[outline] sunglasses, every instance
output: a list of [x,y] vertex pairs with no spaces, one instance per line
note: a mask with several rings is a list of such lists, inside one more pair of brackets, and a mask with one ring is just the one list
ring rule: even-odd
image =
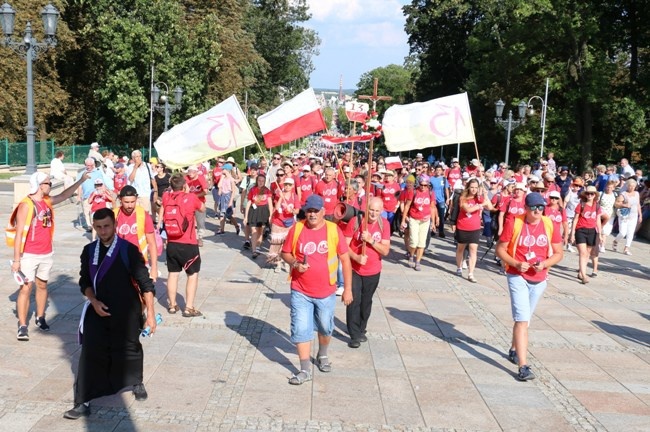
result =
[[559,198],[557,197],[550,197],[551,200],[559,200]]
[[532,211],[543,211],[545,209],[545,205],[536,205],[534,206],[529,206],[529,209]]
[[275,157],[272,159],[276,160],[280,160],[283,158],[279,157]]
[[280,177],[285,176],[285,173],[277,173],[277,176]]
[[45,183],[41,183],[41,185],[47,185],[51,187],[52,186],[52,182],[43,182]]
[[102,187],[104,185],[102,184],[96,184],[95,187],[96,188]]
[[595,196],[595,193],[591,192],[588,192],[584,195],[591,196]]

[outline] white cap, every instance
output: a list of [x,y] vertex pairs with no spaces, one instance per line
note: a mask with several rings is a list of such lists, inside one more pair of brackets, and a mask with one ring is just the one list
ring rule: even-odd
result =
[[524,192],[527,188],[526,184],[522,182],[519,182],[515,184],[515,190],[518,189],[524,190]]
[[416,158],[423,158],[423,154],[421,153],[417,153],[416,156]]
[[470,178],[470,177],[469,173],[465,172],[463,172],[462,177],[462,179],[466,179],[465,180]]
[[93,148],[99,148],[99,144],[96,142],[92,142],[94,143],[91,143],[90,147]]
[[451,161],[452,163],[456,162],[459,162],[459,159],[455,157],[454,158],[453,157]]
[[480,164],[479,160],[475,158],[476,159],[472,159],[470,163],[471,163],[471,165],[475,166],[479,166]]
[[283,184],[295,184],[295,182],[293,178],[289,177],[287,177],[283,182]]
[[305,165],[302,167],[302,171],[311,171],[311,169],[309,165]]
[[227,162],[234,163],[235,163],[235,161],[234,157],[231,156],[227,158]]
[[29,183],[30,185],[30,189],[29,194],[35,194],[40,186],[40,184],[44,182],[48,177],[48,175],[42,172],[34,172],[30,177]]
[[188,173],[190,171],[198,171],[198,167],[195,165],[190,165],[187,169]]
[[558,191],[552,191],[549,193],[549,197],[560,198],[561,198],[560,192]]
[[528,178],[528,182],[535,181],[533,182],[538,182],[541,180],[536,176],[533,175]]

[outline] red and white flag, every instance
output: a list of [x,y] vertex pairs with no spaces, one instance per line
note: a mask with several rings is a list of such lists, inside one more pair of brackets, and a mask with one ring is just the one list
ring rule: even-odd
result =
[[325,121],[320,110],[320,106],[311,87],[296,96],[290,100],[285,102],[273,110],[258,117],[257,120],[264,138],[265,146],[269,149],[326,129]]
[[382,123],[387,149],[391,152],[398,152],[468,142],[475,142],[475,137],[467,93],[461,93],[424,102],[405,105],[393,105],[385,112]]
[[352,136],[342,137],[326,135],[322,135],[321,138],[322,141],[328,144],[342,144],[352,142],[370,142],[373,137],[371,134],[366,134],[364,135]]
[[399,156],[392,156],[388,157],[385,157],[384,160],[386,168],[387,169],[391,170],[395,170],[403,168],[403,166]]

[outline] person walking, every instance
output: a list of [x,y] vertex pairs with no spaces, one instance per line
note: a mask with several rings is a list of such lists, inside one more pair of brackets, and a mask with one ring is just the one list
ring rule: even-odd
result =
[[571,229],[570,242],[575,243],[578,250],[578,277],[583,284],[589,283],[589,279],[586,274],[587,264],[591,256],[592,248],[599,246],[602,235],[601,215],[602,211],[598,203],[598,193],[596,187],[592,185],[585,188],[580,195],[580,201],[575,211],[574,223]]
[[126,173],[128,180],[128,184],[134,186],[138,193],[138,202],[147,212],[151,212],[151,205],[152,189],[154,192],[153,196],[157,195],[156,184],[153,171],[149,166],[149,164],[143,161],[142,154],[139,150],[134,150],[131,154],[133,161],[133,163],[127,166]]
[[219,230],[216,235],[225,234],[225,225],[227,220],[235,226],[236,235],[239,235],[241,227],[235,218],[233,209],[235,197],[235,192],[238,186],[232,174],[233,167],[229,162],[223,166],[223,170],[219,182],[216,186],[218,190],[218,201],[217,215],[219,218]]
[[378,286],[382,267],[381,258],[387,256],[390,250],[390,222],[381,215],[384,210],[382,198],[374,197],[368,202],[368,220],[367,225],[357,217],[352,218],[347,224],[343,232],[348,245],[352,268],[352,301],[346,308],[346,322],[348,333],[351,339],[347,345],[351,348],[359,348],[360,344],[367,341],[366,332],[367,324],[372,311],[373,296]]
[[617,209],[617,213],[619,220],[619,232],[613,243],[613,250],[617,251],[619,241],[625,240],[625,245],[623,253],[627,255],[632,255],[630,250],[635,232],[642,221],[642,216],[639,193],[636,191],[637,183],[635,179],[631,178],[626,181],[626,191],[620,193],[616,200],[615,206]]
[[533,380],[535,376],[527,362],[528,336],[528,327],[537,304],[547,285],[546,281],[549,268],[560,262],[563,257],[562,239],[559,231],[555,229],[552,220],[542,215],[547,203],[539,193],[531,193],[525,197],[526,213],[507,221],[497,245],[497,254],[506,266],[507,278],[513,321],[512,343],[508,355],[509,360],[518,366],[517,379],[521,381]]
[[603,217],[602,222],[602,239],[599,246],[599,253],[606,253],[606,248],[607,238],[612,232],[616,216],[616,210],[615,205],[618,194],[614,191],[617,184],[617,181],[607,181],[602,192],[600,192],[599,204],[602,210]]
[[340,228],[334,223],[325,220],[324,199],[315,193],[308,198],[303,209],[307,219],[298,222],[290,229],[282,249],[282,259],[291,267],[291,340],[296,346],[301,369],[289,379],[289,384],[300,385],[312,379],[310,355],[314,329],[317,329],[319,346],[315,364],[322,373],[329,373],[332,369],[328,356],[328,350],[334,328],[334,317],[338,260],[342,262],[344,278],[344,291],[342,295],[342,302],[347,306],[353,301],[351,282],[351,266],[347,243]]
[[[91,204],[88,199],[95,190],[95,181],[99,179],[104,185],[108,185],[108,180],[102,170],[97,167],[97,163],[95,159],[91,157],[87,157],[84,162],[85,170],[80,171],[77,175],[77,185],[78,183],[77,196],[78,202],[81,206],[86,225],[85,229],[88,233],[92,231]],[[79,182],[82,178],[86,179],[83,181]],[[90,175],[85,176],[86,172]]]
[[117,236],[115,216],[112,210],[107,208],[96,211],[93,217],[93,226],[99,239],[85,246],[81,255],[80,288],[86,299],[82,312],[79,327],[81,350],[74,386],[74,407],[63,414],[65,418],[74,420],[90,414],[90,400],[114,394],[126,387],[132,387],[136,401],[146,400],[148,395],[143,382],[143,348],[139,340],[141,329],[148,327],[150,336],[156,332],[156,323],[154,306],[155,288],[139,250],[133,245]]
[[163,221],[167,235],[167,255],[168,279],[167,283],[168,303],[168,312],[173,315],[180,309],[176,301],[179,275],[182,269],[187,274],[185,306],[181,316],[190,318],[203,315],[194,305],[195,297],[198,286],[198,279],[201,266],[201,259],[195,227],[196,221],[194,216],[196,212],[206,213],[205,203],[200,201],[196,194],[190,192],[184,176],[180,174],[173,174],[170,180],[171,190],[163,194],[163,200],[159,220]]
[[[205,205],[206,201],[207,188],[207,182],[205,176],[200,173],[199,166],[193,165],[188,167],[185,179],[189,192],[195,194],[201,203]],[[203,246],[203,239],[206,229],[206,212],[196,211],[194,216],[195,216],[197,232],[197,240],[199,248]]]
[[262,235],[265,227],[271,223],[272,203],[272,195],[270,189],[265,186],[266,180],[265,175],[259,174],[256,179],[256,185],[252,187],[248,194],[244,218],[245,224],[251,228],[251,246],[252,258],[255,259],[259,256],[258,248],[261,244]]
[[418,179],[418,186],[413,195],[413,198],[405,204],[401,225],[404,229],[408,225],[409,235],[409,244],[408,249],[409,257],[409,266],[416,271],[421,271],[420,261],[424,253],[424,248],[426,244],[427,231],[436,229],[439,223],[439,217],[437,212],[436,199],[435,193],[430,188],[430,178],[426,175],[421,175]]
[[29,186],[29,194],[21,200],[10,216],[8,229],[6,233],[8,245],[13,248],[13,259],[11,263],[11,271],[15,274],[21,272],[26,276],[19,287],[16,303],[16,313],[18,320],[17,339],[21,341],[29,341],[28,325],[28,313],[33,282],[36,286],[35,300],[36,304],[36,312],[35,323],[42,331],[50,331],[50,326],[46,323],[45,312],[48,297],[47,284],[53,262],[54,206],[73,196],[76,189],[89,178],[90,173],[82,173],[78,181],[56,196],[49,196],[52,185],[51,178],[46,174],[39,171],[30,175]]
[[295,218],[299,210],[299,199],[295,191],[295,182],[291,177],[278,180],[283,182],[283,190],[279,192],[276,200],[273,206],[271,221],[271,229],[269,253],[267,257],[267,262],[274,266],[274,271],[279,272],[282,261],[280,256],[280,252],[289,230],[295,223]]

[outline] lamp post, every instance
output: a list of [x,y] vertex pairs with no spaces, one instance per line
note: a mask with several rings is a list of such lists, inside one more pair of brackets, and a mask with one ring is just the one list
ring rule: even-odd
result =
[[509,161],[510,141],[511,131],[523,124],[525,124],[526,118],[525,119],[527,104],[523,99],[518,105],[518,112],[519,120],[513,120],[512,110],[509,111],[507,120],[502,118],[505,103],[500,99],[495,104],[496,111],[495,124],[502,126],[507,131],[505,163],[509,166]]
[[0,7],[0,20],[4,37],[3,46],[11,48],[26,60],[27,68],[27,124],[26,128],[27,146],[27,161],[25,174],[31,174],[36,172],[35,155],[35,137],[34,114],[33,87],[32,65],[39,52],[55,46],[57,42],[55,36],[59,13],[55,7],[49,4],[40,12],[43,21],[45,38],[43,42],[38,42],[32,35],[32,29],[29,20],[26,24],[23,38],[19,40],[13,38],[14,28],[15,11],[7,2]]
[[[159,82],[154,84],[151,91],[152,95],[153,105],[152,105],[155,110],[164,115],[164,132],[168,130],[170,119],[170,115],[181,108],[181,102],[183,91],[181,87],[178,86],[173,90],[175,104],[169,104],[169,88],[165,82]],[[163,85],[165,87],[165,91],[161,96],[161,90],[159,85]],[[155,102],[160,100],[162,103]]]
[[540,158],[543,157],[544,144],[545,132],[546,116],[547,108],[548,92],[549,84],[549,80],[547,77],[546,83],[545,96],[543,99],[539,96],[532,96],[528,101],[527,106],[529,110],[527,114],[531,116],[534,115],[535,111],[531,103],[533,99],[539,99],[542,104],[542,109],[541,113],[540,126],[542,130],[541,141],[540,154]]

